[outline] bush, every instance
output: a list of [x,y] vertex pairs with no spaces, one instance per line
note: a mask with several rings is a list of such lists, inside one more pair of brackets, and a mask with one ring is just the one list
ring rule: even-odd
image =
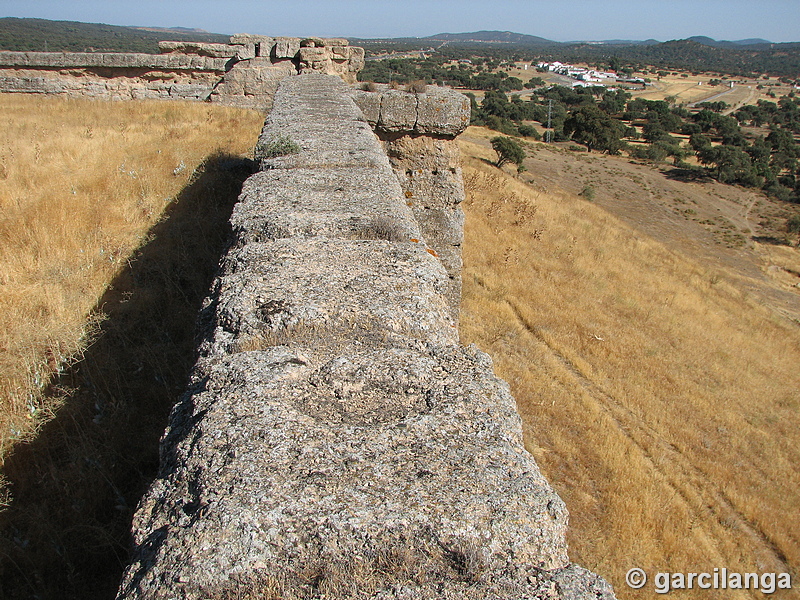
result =
[[541,137],[537,130],[533,126],[529,125],[519,125],[518,128],[519,134],[524,137],[531,137],[538,141]]
[[259,158],[266,159],[300,153],[301,147],[293,141],[287,135],[280,134],[269,140],[259,146]]
[[800,233],[800,215],[796,214],[787,219],[786,225],[786,229],[788,233],[792,234],[796,234]]
[[586,184],[582,190],[579,194],[580,196],[589,201],[593,200],[595,196],[595,192],[593,186]]

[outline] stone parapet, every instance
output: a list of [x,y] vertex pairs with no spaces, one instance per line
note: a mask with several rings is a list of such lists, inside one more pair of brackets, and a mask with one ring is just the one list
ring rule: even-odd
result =
[[422,93],[390,89],[380,85],[377,91],[353,90],[354,102],[362,109],[365,117],[375,130],[383,134],[420,135],[428,135],[454,138],[465,130],[470,121],[470,102],[467,97],[450,89],[427,85]]
[[[338,77],[308,74],[282,80],[256,150],[262,170],[247,181],[231,219],[233,238],[201,315],[199,357],[188,390],[174,409],[162,445],[160,474],[138,507],[133,524],[135,551],[117,599],[283,598],[466,599],[534,598],[596,600],[614,598],[604,580],[568,562],[565,539],[567,511],[524,448],[520,420],[507,385],[492,374],[491,359],[474,347],[461,347],[447,298],[448,274],[428,243],[381,145]],[[294,144],[299,152],[276,157]]]
[[224,58],[216,58],[208,56],[179,54],[107,53],[67,53],[45,52],[16,52],[0,51],[0,68],[27,68],[67,69],[82,68],[136,69],[161,69],[179,71],[209,71],[224,72],[228,61]]

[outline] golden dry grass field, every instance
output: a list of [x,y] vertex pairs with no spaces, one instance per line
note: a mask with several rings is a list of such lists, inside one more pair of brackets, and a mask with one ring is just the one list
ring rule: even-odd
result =
[[94,334],[97,316],[86,320],[108,283],[119,270],[204,159],[216,150],[240,154],[247,152],[252,141],[242,132],[252,118],[247,112],[215,109],[201,104],[170,105],[147,103],[109,103],[4,95],[0,96],[3,136],[0,146],[0,296],[0,394],[4,401],[0,415],[0,458],[11,441],[24,437],[40,417],[53,411],[40,394],[53,372],[75,358]]
[[[572,558],[610,579],[621,598],[652,598],[652,586],[636,593],[623,582],[628,568],[639,567],[651,574],[666,571],[699,572],[721,567],[747,572],[791,571],[796,581],[800,564],[800,328],[733,284],[734,278],[622,222],[604,209],[554,185],[538,190],[488,164],[494,153],[467,135],[461,144],[467,193],[461,330],[463,342],[473,342],[493,356],[497,374],[509,381],[522,415],[528,448],[568,505],[571,515],[570,544]],[[578,158],[562,152],[555,170],[569,168]],[[761,593],[728,591],[725,598],[759,598]],[[679,597],[708,598],[708,592],[696,589]],[[796,588],[781,596],[799,598]],[[636,191],[624,200],[635,205]]]
[[155,474],[158,441],[170,408],[185,385],[186,372],[193,361],[193,331],[198,309],[216,268],[232,206],[252,165],[248,159],[263,121],[263,114],[196,103],[146,102],[113,103],[74,99],[0,95],[0,441],[0,598],[111,598],[127,556],[130,516],[141,493]]

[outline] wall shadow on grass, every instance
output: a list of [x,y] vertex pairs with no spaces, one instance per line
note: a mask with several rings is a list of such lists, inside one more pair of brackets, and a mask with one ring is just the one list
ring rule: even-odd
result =
[[18,444],[6,460],[2,475],[9,481],[13,501],[0,515],[0,599],[113,599],[128,556],[130,519],[138,501],[158,470],[158,442],[172,406],[186,385],[188,373],[195,360],[195,321],[230,235],[228,220],[244,180],[255,170],[253,161],[225,155],[209,156],[190,183],[165,212],[163,219],[150,230],[148,238],[105,292],[96,309],[107,315],[99,338],[86,352],[84,358],[52,382],[50,393],[66,395],[64,405],[31,441]]

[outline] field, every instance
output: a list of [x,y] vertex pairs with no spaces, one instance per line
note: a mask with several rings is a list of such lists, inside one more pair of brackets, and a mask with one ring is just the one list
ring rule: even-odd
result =
[[[656,571],[710,572],[722,566],[743,571],[793,571],[796,579],[800,556],[800,523],[796,520],[800,413],[800,330],[795,322],[778,314],[798,310],[797,292],[766,275],[759,252],[751,246],[748,259],[711,261],[711,254],[745,254],[743,248],[730,249],[703,226],[671,209],[689,207],[714,212],[725,203],[745,209],[733,200],[718,199],[716,185],[673,181],[650,167],[632,165],[623,170],[623,160],[538,148],[526,164],[532,183],[499,171],[487,163],[494,158],[481,129],[471,129],[461,140],[468,191],[461,332],[464,342],[473,342],[494,356],[496,372],[510,383],[523,419],[528,447],[571,511],[571,557],[609,578],[621,598],[650,598],[653,591],[632,592],[623,581],[628,568],[640,567],[652,575]],[[596,188],[594,203],[577,196],[589,180]],[[782,260],[798,260],[798,251],[782,245]],[[729,592],[728,598],[757,598],[759,593]],[[707,597],[707,592],[695,590],[680,597]],[[755,271],[742,274],[746,262]]]
[[[467,195],[461,335],[493,355],[496,372],[510,383],[523,419],[527,446],[571,510],[571,558],[609,578],[622,599],[650,598],[653,594],[628,590],[623,575],[634,565],[649,571],[791,571],[796,581],[800,564],[800,439],[800,251],[782,242],[782,227],[792,210],[750,190],[685,177],[681,171],[570,150],[571,144],[529,146],[528,170],[519,177],[493,167],[488,129],[471,128],[461,138]],[[247,161],[264,117],[260,114],[195,104],[120,103],[0,96],[6,134],[0,153],[1,256],[0,285],[4,461],[1,465],[8,495],[0,513],[0,598],[111,598],[127,555],[130,514],[157,466],[157,441],[193,360],[193,326],[225,239],[225,224],[242,182],[253,166]],[[726,598],[759,598],[759,593],[731,592]],[[696,590],[679,597],[709,598]],[[799,598],[796,590],[775,597]]]
[[156,466],[158,439],[165,425],[167,412],[185,384],[185,374],[192,361],[194,323],[225,236],[225,224],[243,179],[252,168],[245,158],[251,151],[264,116],[257,113],[189,103],[114,103],[4,95],[0,99],[4,133],[0,154],[0,447],[0,597],[98,597],[103,586],[114,586],[126,555],[130,514]]

